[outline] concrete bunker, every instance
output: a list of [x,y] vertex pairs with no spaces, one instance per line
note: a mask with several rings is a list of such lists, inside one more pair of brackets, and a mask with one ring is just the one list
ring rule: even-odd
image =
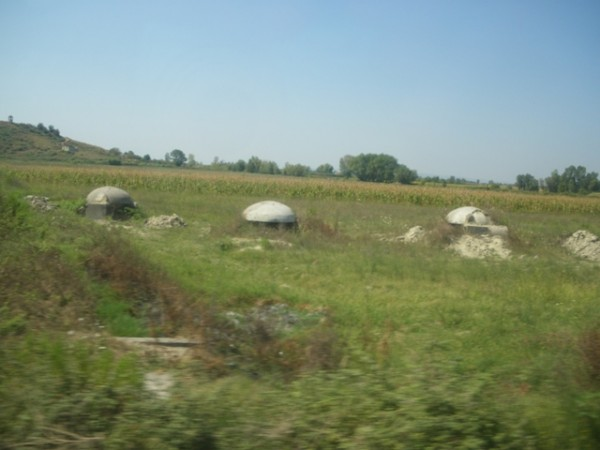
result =
[[96,220],[108,218],[119,219],[127,219],[131,214],[131,210],[136,208],[136,204],[127,192],[118,188],[110,186],[105,186],[93,190],[88,195],[86,199],[86,204],[85,213],[86,217]]
[[447,222],[453,225],[491,225],[493,220],[482,210],[476,207],[470,206],[463,206],[455,209],[448,213],[446,217]]
[[469,234],[485,234],[501,236],[508,236],[508,227],[494,224],[490,216],[485,212],[479,208],[472,206],[465,206],[454,209],[446,215],[446,221],[453,226],[462,226],[465,232]]
[[249,206],[243,211],[242,216],[247,222],[278,227],[287,227],[291,228],[296,227],[297,223],[296,213],[288,206],[279,202],[270,200],[258,202]]

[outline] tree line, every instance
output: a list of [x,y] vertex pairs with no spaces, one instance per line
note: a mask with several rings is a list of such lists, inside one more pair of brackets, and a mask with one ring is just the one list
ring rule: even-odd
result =
[[211,170],[241,172],[302,177],[315,175],[326,176],[340,175],[346,178],[352,177],[362,181],[410,184],[418,179],[417,172],[398,162],[393,156],[382,154],[360,154],[355,156],[347,155],[340,159],[340,169],[337,174],[333,165],[327,163],[319,165],[315,170],[306,165],[286,163],[281,169],[276,162],[269,160],[264,160],[254,155],[246,161],[241,159],[235,162],[229,162],[223,161],[216,157],[210,165],[206,166],[195,162],[195,158],[191,154],[187,156],[180,149],[175,149],[165,155],[165,161],[178,167],[185,165],[192,167],[199,167]]
[[528,191],[545,191],[553,193],[573,193],[584,194],[594,192],[600,192],[600,182],[597,172],[588,172],[584,166],[578,166],[570,165],[561,174],[556,169],[547,178],[538,179],[529,173],[518,175],[516,179],[516,185],[519,190]]
[[217,171],[227,171],[277,175],[284,175],[302,177],[309,176],[315,174],[330,175],[334,175],[335,171],[334,167],[329,164],[322,164],[314,170],[307,165],[286,163],[282,169],[276,162],[269,160],[264,160],[256,156],[250,157],[247,161],[241,159],[235,162],[227,162],[215,157],[210,164],[206,165],[196,162],[195,158],[193,154],[186,155],[179,149],[175,149],[165,155],[165,162],[172,164],[178,167],[185,166]]

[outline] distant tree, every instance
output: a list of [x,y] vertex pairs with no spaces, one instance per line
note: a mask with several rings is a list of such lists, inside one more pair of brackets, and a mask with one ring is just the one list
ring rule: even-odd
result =
[[599,176],[597,172],[590,172],[586,174],[583,185],[584,185],[584,191],[591,192],[600,192],[600,183]]
[[110,149],[109,149],[108,153],[111,157],[112,156],[120,157],[122,154],[119,148],[115,147],[114,147]]
[[528,174],[522,174],[517,176],[516,181],[516,185],[519,190],[528,191],[537,191],[539,188],[539,184],[537,179],[531,174],[527,173]]
[[310,175],[311,169],[307,166],[299,164],[294,164],[286,163],[282,171],[283,175],[300,177],[304,177]]
[[216,171],[223,171],[230,170],[231,163],[226,162],[222,160],[215,156],[213,160],[210,165],[210,169]]
[[171,161],[171,154],[167,152],[164,157],[164,159],[166,163],[170,163]]
[[554,193],[558,192],[560,181],[560,176],[557,170],[554,170],[549,177],[545,179],[545,181],[546,187],[548,191]]
[[186,163],[187,159],[187,158],[182,150],[178,149],[175,149],[170,152],[170,157],[171,161],[176,165],[174,166],[180,167]]
[[151,160],[151,158],[149,154],[145,154],[142,159],[143,159],[144,162],[150,162]]
[[352,170],[351,168],[356,157],[351,155],[346,155],[340,159],[339,165],[339,169],[340,173],[343,177],[348,178],[352,176]]
[[188,166],[192,167],[196,167],[198,164],[195,159],[195,158],[194,154],[189,153],[187,157],[188,165]]
[[13,123],[13,116],[11,115],[8,116],[8,121],[9,123]]
[[138,161],[142,159],[139,155],[136,154],[132,151],[130,150],[123,153],[123,157],[130,160]]
[[43,123],[38,123],[37,128],[40,132],[47,133],[48,131],[48,130]]
[[272,161],[261,161],[259,172],[263,174],[269,174],[273,175],[282,173],[281,172],[281,171],[276,163]]
[[54,136],[59,137],[60,137],[60,131],[56,128],[55,128],[51,125],[49,125],[48,128],[48,133]]
[[240,159],[236,163],[232,163],[228,166],[230,171],[242,172],[246,171],[246,163],[244,160]]
[[316,168],[315,172],[319,174],[326,175],[333,175],[334,173],[334,168],[331,164],[325,163],[326,164],[322,164]]
[[417,171],[409,169],[405,164],[399,164],[395,171],[395,178],[399,183],[404,184],[411,184],[417,180],[418,176]]
[[598,179],[598,173],[594,172],[588,172],[584,166],[576,166],[571,165],[564,170],[560,175],[557,170],[554,170],[549,177],[545,179],[546,188],[549,192],[560,193],[581,193],[596,192],[600,191],[600,182]]
[[254,156],[252,156],[248,161],[246,165],[245,166],[245,171],[251,173],[258,173],[260,170],[261,165],[262,161],[258,157]]
[[350,160],[350,173],[362,181],[381,182],[392,182],[395,178],[395,172],[398,167],[398,162],[393,156],[382,154],[361,154]]

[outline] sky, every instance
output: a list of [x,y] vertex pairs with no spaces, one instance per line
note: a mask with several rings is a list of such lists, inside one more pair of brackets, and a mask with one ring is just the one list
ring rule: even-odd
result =
[[389,154],[421,175],[513,182],[520,173],[543,177],[574,164],[600,173],[600,1],[596,0],[344,0],[101,0],[0,0],[0,121],[12,114],[15,122],[51,125],[71,139],[160,159],[174,148],[193,155],[198,162],[249,160],[253,155],[265,160],[316,167],[327,162],[337,169],[342,156],[366,153]]

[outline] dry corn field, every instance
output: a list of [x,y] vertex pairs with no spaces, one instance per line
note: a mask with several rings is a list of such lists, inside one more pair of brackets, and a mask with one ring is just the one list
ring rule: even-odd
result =
[[600,213],[600,198],[591,196],[581,197],[507,191],[497,191],[451,187],[370,183],[340,179],[302,178],[240,173],[199,171],[195,170],[116,167],[21,166],[12,165],[1,168],[7,176],[26,182],[33,181],[51,184],[68,184],[92,187],[111,185],[127,190],[146,190],[151,191],[226,195],[269,196],[323,200],[373,201],[377,202],[446,207],[465,205],[476,205],[483,208],[496,208],[508,211],[545,212]]

